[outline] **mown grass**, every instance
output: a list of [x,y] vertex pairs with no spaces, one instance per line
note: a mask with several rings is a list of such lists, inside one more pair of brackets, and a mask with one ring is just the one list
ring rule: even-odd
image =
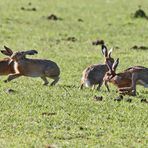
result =
[[[138,0],[129,1],[125,0],[105,0],[77,0],[73,1],[65,0],[44,1],[36,0],[29,1],[27,0],[6,0],[0,2],[0,44],[1,50],[5,44],[15,50],[19,50],[36,49],[40,53],[32,58],[41,58],[50,59],[56,61],[61,68],[61,79],[57,86],[53,87],[47,86],[42,86],[42,80],[30,78],[22,77],[6,84],[2,81],[6,79],[6,76],[1,77],[0,88],[1,97],[0,98],[0,147],[44,147],[48,145],[54,145],[57,147],[148,147],[148,138],[148,119],[147,104],[139,102],[143,98],[148,99],[148,91],[142,87],[138,86],[138,93],[137,97],[132,97],[132,103],[126,102],[127,96],[120,102],[115,102],[114,99],[118,95],[114,86],[110,85],[112,92],[108,93],[104,85],[99,93],[90,89],[79,90],[80,80],[82,72],[87,66],[93,63],[103,63],[103,58],[99,46],[92,46],[92,41],[98,39],[104,39],[109,48],[119,46],[113,52],[113,58],[120,57],[120,64],[117,71],[121,71],[126,68],[133,65],[142,65],[148,67],[148,50],[135,50],[129,49],[135,45],[147,45],[148,31],[148,21],[143,19],[132,19],[130,14],[135,12],[140,4],[148,15],[148,4],[147,0],[138,1]],[[53,21],[47,20],[46,17],[53,13],[64,20]],[[104,99],[100,102],[93,100],[93,95],[102,95]],[[21,7],[28,8],[36,7],[37,11],[27,11],[21,10]],[[75,42],[67,41],[67,37],[74,37],[78,40]],[[9,88],[14,89],[16,92],[9,93],[5,92]],[[83,22],[77,20],[82,18]],[[27,5],[30,1],[32,5]]]

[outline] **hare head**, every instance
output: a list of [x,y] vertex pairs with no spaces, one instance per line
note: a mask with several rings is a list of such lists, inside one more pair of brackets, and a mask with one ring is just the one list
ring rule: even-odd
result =
[[112,79],[112,78],[116,76],[116,69],[119,63],[119,59],[120,58],[116,59],[112,65],[111,65],[109,61],[106,61],[106,64],[109,70],[105,75],[104,78],[105,81],[109,81],[109,83]]
[[21,59],[23,59],[27,56],[25,55],[33,55],[39,53],[35,50],[27,50],[29,51],[25,51],[19,52],[19,51],[12,54],[10,58],[12,59],[10,60],[17,61]]

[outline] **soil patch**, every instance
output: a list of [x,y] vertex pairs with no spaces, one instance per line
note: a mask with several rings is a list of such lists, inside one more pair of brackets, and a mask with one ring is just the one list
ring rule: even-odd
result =
[[93,41],[92,44],[93,45],[95,46],[100,45],[104,45],[104,43],[105,45],[104,40],[95,40],[97,41]]
[[131,49],[140,50],[148,50],[148,46],[143,46],[133,45],[135,46],[131,47]]
[[134,18],[141,18],[148,19],[148,17],[143,9],[142,10],[140,5],[139,8],[139,9],[135,11],[134,16]]
[[52,14],[48,16],[47,19],[50,20],[54,21],[61,20],[62,20],[62,18],[55,16],[57,15]]

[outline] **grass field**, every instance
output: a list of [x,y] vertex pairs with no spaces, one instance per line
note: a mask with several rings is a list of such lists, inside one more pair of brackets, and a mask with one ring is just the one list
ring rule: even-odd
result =
[[[92,46],[92,41],[99,39],[103,39],[109,48],[114,47],[119,47],[114,49],[113,54],[114,59],[120,57],[120,63],[117,72],[134,65],[142,65],[148,68],[148,50],[135,50],[130,48],[135,45],[142,46],[148,46],[148,20],[142,19],[134,19],[130,16],[137,10],[140,4],[148,15],[148,1],[146,0],[91,0],[76,0],[72,1],[68,0],[18,0],[0,0],[0,48],[3,49],[4,44],[15,51],[19,50],[36,49],[40,54],[29,57],[38,58],[50,59],[57,62],[61,69],[61,78],[59,82],[55,87],[43,86],[41,78],[35,78],[21,77],[9,83],[3,82],[8,76],[1,76],[0,85],[0,148],[17,147],[43,147],[53,145],[56,147],[81,148],[85,147],[94,148],[104,147],[108,148],[129,147],[131,148],[148,147],[148,107],[146,103],[140,103],[141,98],[148,99],[148,90],[140,86],[137,87],[138,95],[134,97],[125,96],[125,100],[115,103],[114,98],[118,96],[116,89],[111,83],[110,85],[111,93],[107,92],[104,86],[98,91],[87,88],[80,90],[79,89],[82,72],[88,65],[95,63],[103,63],[104,59],[102,55],[100,46]],[[54,21],[46,19],[50,14],[54,14],[61,18],[61,20]],[[104,99],[100,102],[93,99],[94,95],[102,95]],[[67,40],[70,37],[75,37],[76,41],[74,42]],[[12,89],[16,92],[7,93],[7,89]],[[133,99],[131,103],[125,101],[129,98]],[[32,11],[32,8],[36,8],[36,11]],[[1,58],[6,57],[1,54]]]

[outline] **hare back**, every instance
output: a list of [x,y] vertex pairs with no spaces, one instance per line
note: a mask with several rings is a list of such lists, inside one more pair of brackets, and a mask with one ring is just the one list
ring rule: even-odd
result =
[[24,59],[22,60],[21,60],[17,62],[15,62],[15,69],[16,73],[17,71],[23,75],[26,76],[34,77],[38,77],[45,76],[48,70],[48,74],[50,70],[53,76],[53,73],[55,73],[55,75],[60,74],[60,70],[58,66],[55,62],[49,60],[33,59]]
[[135,66],[131,67],[127,68],[129,69],[123,70],[126,72],[138,72],[139,71],[148,69],[148,68],[141,66]]
[[85,71],[83,76],[86,82],[88,82],[88,80],[91,85],[101,83],[103,80],[103,78],[105,74],[108,70],[107,65],[103,64],[96,64],[89,66]]

